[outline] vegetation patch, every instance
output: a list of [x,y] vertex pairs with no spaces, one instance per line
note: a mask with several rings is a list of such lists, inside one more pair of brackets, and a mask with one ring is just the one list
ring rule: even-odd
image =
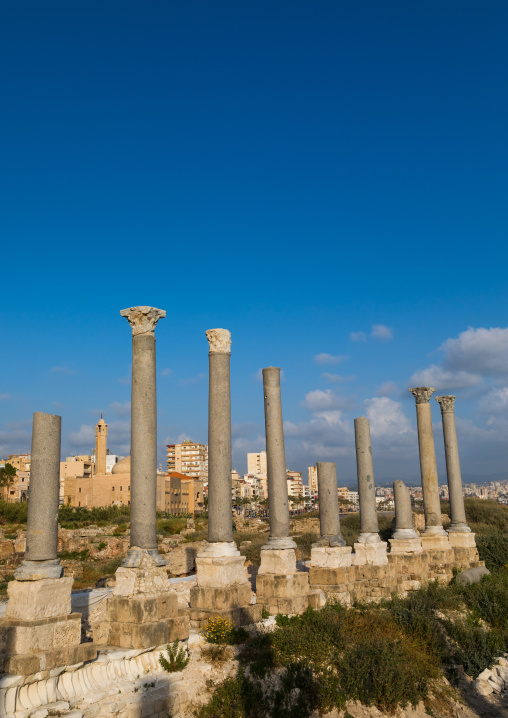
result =
[[242,627],[235,627],[230,620],[220,617],[211,617],[208,620],[203,631],[203,636],[208,643],[215,644],[233,645],[245,642],[248,637],[247,631]]
[[179,647],[179,643],[176,639],[172,644],[168,644],[167,647],[168,658],[167,660],[161,652],[159,655],[159,663],[164,670],[168,672],[178,672],[183,670],[188,664],[190,660],[190,657],[187,652],[183,647]]

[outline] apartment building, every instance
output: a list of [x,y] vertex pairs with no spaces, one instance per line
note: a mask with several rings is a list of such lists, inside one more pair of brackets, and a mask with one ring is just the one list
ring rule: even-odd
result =
[[258,453],[247,453],[247,474],[249,475],[262,477],[267,478],[267,458],[266,451],[262,451]]
[[177,472],[186,476],[204,481],[208,481],[208,448],[206,445],[194,442],[187,438],[180,444],[167,445],[167,473]]
[[317,465],[308,467],[308,484],[311,495],[317,495],[318,493]]
[[175,514],[181,514],[194,513],[202,511],[204,507],[203,496],[203,481],[199,479],[193,479],[179,472],[171,472],[166,476],[165,487],[165,509],[168,513]]
[[301,472],[287,470],[287,482],[288,494],[289,496],[302,497],[304,492],[303,487],[303,478]]

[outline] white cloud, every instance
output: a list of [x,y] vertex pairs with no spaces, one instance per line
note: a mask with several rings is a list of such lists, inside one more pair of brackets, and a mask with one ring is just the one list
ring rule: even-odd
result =
[[324,379],[330,383],[335,383],[349,381],[353,380],[354,377],[350,376],[346,376],[325,372],[324,371],[321,375]]
[[3,393],[5,394],[0,394],[0,401],[2,401],[9,400],[11,397],[12,396],[8,393]]
[[114,402],[108,406],[114,412],[117,417],[122,417],[130,415],[131,405],[130,401],[122,402]]
[[166,377],[167,377],[173,374],[173,370],[169,368],[164,368],[160,373],[161,376]]
[[447,390],[467,388],[475,386],[482,381],[482,377],[478,375],[469,373],[465,371],[455,371],[447,369],[440,365],[432,364],[427,369],[419,371],[412,375],[410,382],[411,386],[430,386],[435,388],[440,391]]
[[349,336],[352,341],[359,342],[365,342],[367,337],[366,333],[361,331],[357,331],[359,332],[351,332]]
[[477,328],[479,329],[470,328],[460,334],[457,339],[447,339],[440,348],[445,354],[445,365],[451,369],[464,371],[479,374],[508,374],[508,328]]
[[508,387],[502,387],[500,388],[494,388],[486,395],[479,400],[479,407],[483,413],[493,415],[501,415],[505,414],[508,418]]
[[346,356],[338,355],[332,355],[328,353],[320,353],[314,357],[315,363],[319,365],[334,364],[338,364],[348,358]]
[[71,446],[76,447],[81,447],[86,446],[90,448],[94,445],[95,441],[95,431],[94,426],[82,424],[79,431],[69,433],[68,438],[68,442]]
[[372,326],[371,335],[374,338],[384,341],[389,341],[393,339],[393,330],[389,327],[385,325],[381,324],[376,324]]
[[55,366],[50,370],[54,373],[60,373],[69,376],[75,375],[77,372],[73,369],[67,366]]
[[365,400],[366,414],[370,422],[371,432],[372,436],[377,437],[387,437],[414,434],[414,430],[409,419],[403,414],[401,404],[387,397],[377,397]]
[[323,390],[317,389],[306,394],[302,405],[313,412],[317,412],[348,408],[351,402],[347,399],[341,397],[334,393],[332,389]]
[[390,396],[398,393],[398,387],[396,383],[392,381],[386,381],[381,384],[376,390],[376,394],[380,396]]

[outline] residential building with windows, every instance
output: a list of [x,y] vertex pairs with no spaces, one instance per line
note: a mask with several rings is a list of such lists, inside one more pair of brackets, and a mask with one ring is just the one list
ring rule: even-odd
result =
[[247,453],[247,474],[249,475],[262,477],[267,478],[267,458],[266,451],[262,451],[257,453]]
[[204,481],[208,481],[208,448],[206,445],[194,442],[187,438],[180,444],[167,445],[167,474],[174,472],[180,473],[186,476]]

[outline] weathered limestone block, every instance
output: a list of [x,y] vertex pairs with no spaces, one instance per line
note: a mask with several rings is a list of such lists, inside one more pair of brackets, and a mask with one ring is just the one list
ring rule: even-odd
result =
[[0,622],[0,646],[6,654],[20,654],[37,653],[79,644],[81,639],[81,614],[75,613],[67,615],[26,621],[18,619],[6,618]]
[[99,625],[96,632],[94,626],[94,639],[98,644],[118,646],[125,649],[138,649],[156,646],[187,638],[189,633],[189,620],[187,616],[178,616],[171,619],[140,624],[108,621],[105,625]]
[[239,556],[207,557],[200,555],[196,558],[196,562],[198,574],[198,582],[200,587],[214,587],[212,588],[237,586],[248,582],[247,572],[245,566],[245,557],[241,556],[238,551]]
[[387,542],[379,542],[377,543],[354,543],[354,553],[352,556],[352,562],[354,566],[371,565],[382,565],[388,563],[387,552]]
[[200,628],[204,627],[210,617],[218,617],[229,620],[234,626],[243,626],[253,624],[260,621],[263,607],[262,604],[258,603],[218,610],[208,609],[190,608],[189,614],[192,626],[196,628]]
[[471,532],[448,531],[448,537],[449,543],[452,548],[472,548],[476,549],[475,534]]
[[407,554],[422,553],[422,543],[420,538],[408,538],[404,539],[389,540],[391,554]]
[[444,535],[438,534],[422,534],[421,539],[422,545],[422,549],[424,552],[435,551],[450,551],[450,542],[447,534],[445,533]]
[[[167,561],[166,570],[168,575],[173,576],[182,576],[187,574],[194,570],[196,566],[196,560],[197,556],[205,546],[205,541],[198,542],[186,543],[168,551],[165,555]],[[161,546],[159,550],[164,550],[165,546]]]
[[258,574],[288,574],[296,572],[296,553],[294,549],[266,549],[262,548],[260,553],[261,557],[261,562]]
[[311,566],[317,567],[330,568],[346,567],[352,565],[352,548],[345,546],[341,547],[313,546],[311,549]]
[[146,565],[138,568],[122,567],[118,568],[116,572],[116,582],[113,594],[116,596],[139,596],[141,595],[145,597],[163,595],[170,591],[166,570],[161,566],[157,566],[147,560]]
[[6,618],[19,619],[27,621],[71,614],[71,593],[73,578],[63,578],[54,579],[43,579],[36,581],[11,581],[8,585],[8,601],[6,609]]
[[225,587],[206,587],[198,586],[191,588],[191,597],[192,608],[204,610],[224,610],[249,605],[252,597],[250,583],[235,586]]
[[266,598],[272,597],[277,598],[290,598],[296,596],[301,596],[308,593],[309,583],[309,578],[307,573],[297,572],[289,575],[285,574],[281,575],[269,574],[262,575],[258,574],[256,580],[256,592],[258,600],[261,602]]

